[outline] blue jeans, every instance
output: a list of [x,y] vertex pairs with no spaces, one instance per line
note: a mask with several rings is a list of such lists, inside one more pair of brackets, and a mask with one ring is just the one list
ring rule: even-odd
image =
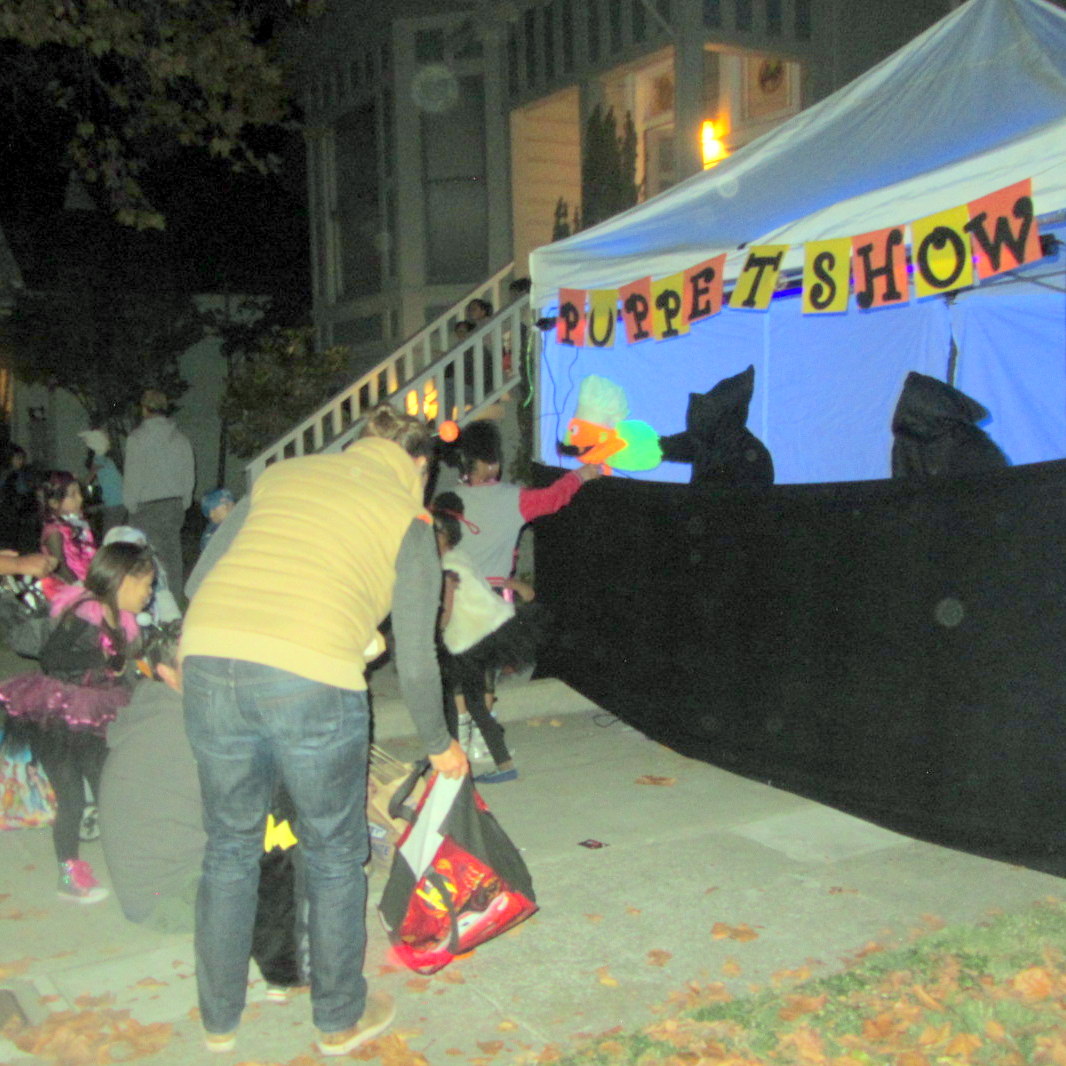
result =
[[227,1033],[237,1028],[244,1007],[265,822],[276,779],[284,781],[297,811],[296,831],[305,862],[314,1025],[324,1032],[340,1031],[356,1023],[365,1011],[366,983],[364,978],[366,881],[363,869],[369,850],[365,811],[370,716],[366,693],[332,687],[275,668],[233,659],[190,655],[184,662],[183,682],[186,731],[198,765],[207,842],[197,903],[195,940],[199,1002],[203,1026],[209,1033]]

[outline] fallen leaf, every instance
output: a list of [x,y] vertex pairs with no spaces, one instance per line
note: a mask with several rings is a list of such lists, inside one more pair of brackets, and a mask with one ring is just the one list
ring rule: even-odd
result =
[[743,923],[737,926],[731,926],[723,922],[715,922],[710,933],[714,939],[731,939],[743,942],[757,939],[759,934],[747,923]]
[[562,720],[558,718],[553,718],[548,721],[549,726],[556,728],[561,727],[563,724]]
[[784,983],[786,981],[794,981],[798,982],[808,980],[811,976],[811,968],[807,965],[791,970],[783,970],[777,971],[771,975],[771,979],[774,984]]
[[1045,967],[1034,966],[1020,972],[1011,980],[1011,986],[1027,998],[1036,999],[1048,998],[1054,992],[1054,979]]
[[794,1051],[799,1061],[811,1063],[825,1063],[826,1059],[824,1052],[822,1039],[819,1034],[806,1027],[800,1027],[794,1031],[784,1034],[779,1041],[779,1048],[788,1051]]
[[671,786],[676,784],[676,778],[667,776],[647,775],[643,775],[635,780],[635,784],[640,785],[663,786]]
[[86,994],[77,997],[74,1001],[76,1006],[84,1008],[92,1008],[105,1007],[109,1006],[115,1002],[115,995],[112,993],[105,993],[99,996],[94,996]]
[[656,967],[663,967],[673,957],[670,952],[660,949],[652,949],[647,954],[647,964]]
[[930,1061],[923,1053],[911,1050],[901,1053],[896,1060],[896,1066],[931,1066]]
[[429,989],[431,983],[429,979],[424,977],[417,977],[408,980],[405,987],[409,990],[415,992],[423,992]]
[[932,996],[920,985],[917,984],[912,986],[912,990],[919,1002],[928,1009],[942,1013],[945,1009],[944,1005]]
[[589,921],[593,923],[597,923],[603,920],[603,914],[585,914],[584,917]]
[[514,1031],[519,1028],[518,1023],[512,1020],[506,1019],[498,1024],[497,1029],[500,1031]]
[[477,1041],[477,1046],[484,1054],[491,1055],[495,1055],[502,1051],[506,1045],[503,1040],[496,1040],[494,1041]]
[[614,977],[610,975],[609,970],[607,966],[603,966],[596,970],[597,977],[600,984],[609,987],[618,987],[619,983]]
[[741,965],[735,957],[730,956],[726,959],[721,968],[721,972],[723,976],[732,977],[737,977],[743,972]]
[[628,906],[624,909],[626,914],[632,916],[636,916],[641,914],[642,910],[634,906]]
[[950,1021],[939,1026],[927,1025],[918,1036],[917,1043],[923,1047],[931,1047],[945,1042],[951,1038],[952,1032],[952,1027]]
[[134,983],[136,987],[166,987],[168,983],[149,976],[141,979]]
[[858,889],[846,888],[837,886],[829,887],[828,893],[831,895],[848,894],[858,894]]
[[466,979],[462,972],[455,969],[447,969],[443,975],[443,980],[448,983],[453,984],[466,984]]
[[785,1006],[779,1010],[778,1015],[783,1021],[790,1021],[807,1014],[816,1013],[822,1010],[826,1004],[828,997],[825,993],[819,996],[790,995],[785,998]]
[[0,979],[5,979],[25,972],[37,960],[31,957],[23,957],[22,959],[0,964]]
[[1005,1027],[1001,1023],[994,1019],[989,1019],[986,1024],[985,1029],[986,1036],[990,1039],[998,1041],[1002,1041],[1007,1035]]
[[983,1043],[979,1037],[971,1033],[961,1033],[954,1037],[947,1045],[945,1049],[945,1055],[967,1057],[980,1048]]

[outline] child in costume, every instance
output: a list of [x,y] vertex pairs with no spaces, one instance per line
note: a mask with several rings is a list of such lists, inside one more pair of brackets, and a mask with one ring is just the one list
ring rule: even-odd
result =
[[52,602],[64,587],[84,581],[97,547],[92,531],[82,513],[83,497],[79,481],[71,474],[64,471],[54,471],[48,475],[40,489],[42,512],[41,550],[56,558],[57,566],[54,573],[42,579],[42,586],[48,600]]
[[201,499],[201,510],[208,523],[202,534],[200,542],[200,551],[202,552],[210,539],[225,519],[233,510],[236,504],[233,494],[225,488],[218,488],[203,495]]
[[465,517],[478,528],[478,534],[468,539],[464,547],[479,574],[495,585],[501,584],[512,575],[518,537],[525,525],[541,517],[553,514],[567,505],[586,482],[602,475],[599,467],[584,465],[577,470],[568,471],[546,488],[531,488],[502,481],[502,451],[500,433],[495,423],[480,419],[464,427],[455,448],[443,452],[444,461],[460,468],[460,486],[456,491],[463,503]]
[[441,621],[443,645],[448,654],[444,664],[446,704],[450,727],[458,731],[460,721],[455,692],[462,693],[467,713],[485,740],[496,767],[494,772],[476,776],[474,781],[493,784],[517,779],[518,773],[504,739],[504,729],[488,709],[485,697],[485,676],[501,665],[531,662],[541,641],[543,622],[538,607],[529,602],[534,596],[530,585],[508,578],[505,586],[517,593],[523,602],[519,607],[503,599],[476,570],[468,555],[457,546],[462,539],[463,501],[454,493],[441,493],[433,504],[434,523],[445,579]]
[[[460,467],[460,484],[457,491],[470,535],[464,540],[464,551],[471,561],[475,572],[497,589],[504,598],[513,601],[513,590],[506,587],[514,571],[518,539],[524,527],[538,518],[556,513],[568,504],[585,483],[602,475],[599,467],[590,464],[567,472],[545,488],[531,488],[502,481],[502,449],[499,429],[493,421],[478,420],[464,427],[455,446],[443,451],[442,457],[447,464]],[[485,676],[484,700],[490,713],[495,700],[495,673],[494,669]],[[461,710],[459,731],[466,734],[469,721]],[[479,754],[475,745],[470,754],[476,758]]]
[[109,894],[97,881],[89,863],[79,859],[79,833],[85,801],[84,780],[88,780],[95,796],[99,795],[102,769],[106,755],[106,728],[128,702],[133,671],[129,668],[140,640],[135,617],[150,597],[154,571],[150,552],[134,545],[119,542],[99,549],[88,569],[83,586],[67,586],[51,604],[57,623],[40,656],[42,673],[18,675],[0,685],[0,697],[7,715],[6,740],[28,744],[48,776],[56,793],[56,816],[52,836],[59,867],[58,895],[61,899],[84,904],[98,903]]

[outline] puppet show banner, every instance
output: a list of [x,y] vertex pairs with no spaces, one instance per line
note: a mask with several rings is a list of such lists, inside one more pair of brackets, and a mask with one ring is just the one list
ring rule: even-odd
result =
[[[538,520],[536,542],[537,597],[556,618],[551,644],[538,658],[538,675],[559,678],[602,707],[683,754],[819,801],[922,839],[1066,876],[1066,692],[1060,635],[1066,628],[1066,460],[917,484],[890,480],[696,492],[690,487],[609,477],[591,483],[561,513]],[[559,472],[538,466],[537,484],[548,484]]]
[[[1043,256],[1029,178],[976,200],[909,223],[909,256],[906,224],[805,245],[802,284],[804,314],[832,314],[847,311],[851,296],[861,311],[910,302],[912,279],[915,299],[949,293],[973,285],[975,278],[984,279],[1035,261]],[[753,245],[727,299],[724,289],[725,253],[667,278],[638,278],[615,290],[560,289],[556,331],[557,342],[576,347],[610,348],[622,330],[629,345],[646,339],[667,340],[687,333],[692,325],[726,309],[766,311],[780,283],[782,264],[789,245]]]

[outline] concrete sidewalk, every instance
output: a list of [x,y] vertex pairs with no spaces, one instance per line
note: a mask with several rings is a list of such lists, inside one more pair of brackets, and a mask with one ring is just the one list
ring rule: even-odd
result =
[[[654,1008],[693,982],[723,981],[737,995],[781,970],[810,966],[815,973],[829,972],[870,942],[903,937],[934,915],[949,922],[978,919],[992,908],[1012,909],[1064,889],[1058,878],[914,841],[806,800],[677,755],[593,707],[557,681],[517,682],[501,686],[499,708],[522,775],[517,782],[482,789],[485,798],[530,865],[541,909],[533,919],[428,979],[390,966],[387,942],[372,912],[366,972],[372,984],[393,992],[399,1004],[391,1051],[402,1041],[432,1066],[466,1060],[516,1062],[552,1044],[562,1046],[618,1026],[634,1029],[654,1019]],[[50,833],[38,830],[0,834],[0,989],[13,990],[28,1013],[103,1005],[128,1010],[137,1021],[173,1023],[173,1037],[163,1050],[143,1061],[162,1066],[202,1062],[286,1063],[311,1052],[312,1029],[306,993],[280,1005],[266,1001],[256,973],[236,1052],[218,1057],[201,1050],[190,937],[154,934],[125,922],[113,900],[89,909],[62,904],[55,897]],[[388,672],[374,677],[378,741],[402,759],[420,754]],[[711,927],[750,925],[755,940],[715,939]],[[25,1059],[0,1037],[0,1063]],[[99,844],[89,844],[82,853],[104,874]],[[377,871],[369,883],[372,909],[385,880]]]

